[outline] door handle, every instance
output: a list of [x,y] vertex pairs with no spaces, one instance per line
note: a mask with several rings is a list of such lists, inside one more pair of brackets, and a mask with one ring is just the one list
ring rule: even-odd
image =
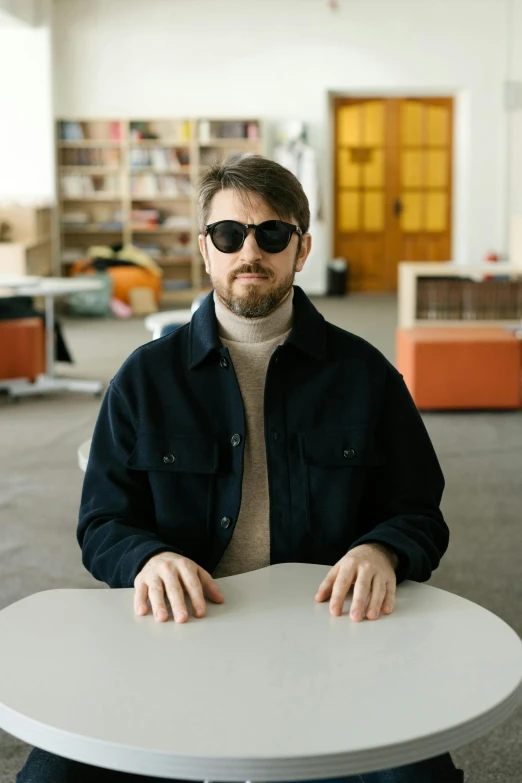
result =
[[403,205],[400,199],[398,198],[394,200],[393,207],[393,212],[395,216],[395,217],[399,217],[401,214],[403,210]]

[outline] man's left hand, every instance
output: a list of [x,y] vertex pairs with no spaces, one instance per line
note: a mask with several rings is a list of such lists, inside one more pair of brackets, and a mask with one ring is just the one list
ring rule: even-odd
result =
[[380,613],[391,614],[395,606],[396,582],[395,568],[398,561],[397,555],[385,546],[377,543],[371,543],[358,546],[349,551],[330,571],[319,587],[315,600],[321,602],[330,599],[330,613],[335,616],[341,616],[345,599],[352,585],[355,583],[350,614],[351,620],[358,622],[363,620],[366,610],[366,617],[371,620],[378,619]]

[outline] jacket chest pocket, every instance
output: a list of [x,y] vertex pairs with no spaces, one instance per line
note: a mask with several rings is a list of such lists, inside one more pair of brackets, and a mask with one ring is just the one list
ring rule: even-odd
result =
[[179,547],[188,552],[201,548],[206,542],[214,498],[216,477],[219,465],[219,450],[217,440],[210,438],[174,436],[156,433],[144,433],[139,435],[135,447],[126,464],[132,470],[147,471],[154,502],[158,533],[174,543],[179,541]]
[[375,471],[386,462],[384,455],[377,445],[373,429],[369,427],[355,426],[344,427],[340,425],[337,429],[323,428],[311,430],[299,434],[300,455],[309,531],[313,536],[323,540],[336,549],[346,547],[358,535],[357,524],[364,487],[370,472]]

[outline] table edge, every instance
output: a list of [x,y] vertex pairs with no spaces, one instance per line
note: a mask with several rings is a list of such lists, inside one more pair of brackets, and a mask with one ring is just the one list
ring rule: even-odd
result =
[[47,751],[81,762],[129,773],[151,775],[177,779],[243,782],[247,781],[300,781],[315,778],[340,777],[377,771],[412,763],[456,749],[484,736],[509,718],[522,703],[522,678],[513,692],[488,713],[478,716],[465,725],[446,729],[428,737],[417,738],[401,744],[334,754],[272,758],[227,758],[174,756],[165,751],[138,748],[83,736],[43,724],[0,703],[0,728],[23,741]]

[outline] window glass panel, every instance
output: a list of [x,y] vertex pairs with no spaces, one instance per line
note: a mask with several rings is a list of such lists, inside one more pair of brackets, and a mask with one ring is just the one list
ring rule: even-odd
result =
[[442,232],[446,230],[447,226],[447,193],[429,192],[426,195],[426,214],[425,227],[427,231],[434,232]]
[[360,226],[360,217],[359,212],[360,196],[358,192],[348,191],[339,193],[338,207],[339,211],[338,217],[339,229],[342,232],[351,232],[359,230]]
[[365,231],[374,232],[380,232],[384,230],[384,194],[381,192],[366,192],[363,194],[364,204],[364,219],[363,223]]
[[442,106],[427,106],[427,142],[428,146],[444,146],[448,145],[449,139],[448,137],[449,113],[447,108]]
[[372,150],[368,150],[368,162],[362,166],[363,174],[363,183],[365,187],[384,187],[384,151],[380,149],[374,149]]
[[443,188],[447,186],[447,159],[448,153],[444,150],[428,150],[426,154],[427,156],[426,186],[430,188],[439,187]]
[[401,214],[401,227],[404,232],[416,232],[422,230],[422,192],[403,192],[401,198],[403,210]]
[[348,146],[358,146],[361,142],[361,108],[358,104],[353,106],[344,106],[339,108],[338,115],[338,144]]
[[421,150],[403,150],[401,158],[401,181],[402,187],[409,188],[415,188],[422,187],[423,183],[423,168],[422,164],[423,154]]
[[421,103],[410,101],[405,101],[401,106],[401,126],[402,144],[407,145],[420,146],[423,142],[422,134],[423,118],[423,107]]
[[362,108],[363,114],[363,144],[369,146],[384,146],[384,103],[381,101],[373,101],[363,104]]
[[360,180],[360,168],[359,164],[353,161],[350,150],[346,149],[338,149],[338,183],[339,187],[358,187]]

